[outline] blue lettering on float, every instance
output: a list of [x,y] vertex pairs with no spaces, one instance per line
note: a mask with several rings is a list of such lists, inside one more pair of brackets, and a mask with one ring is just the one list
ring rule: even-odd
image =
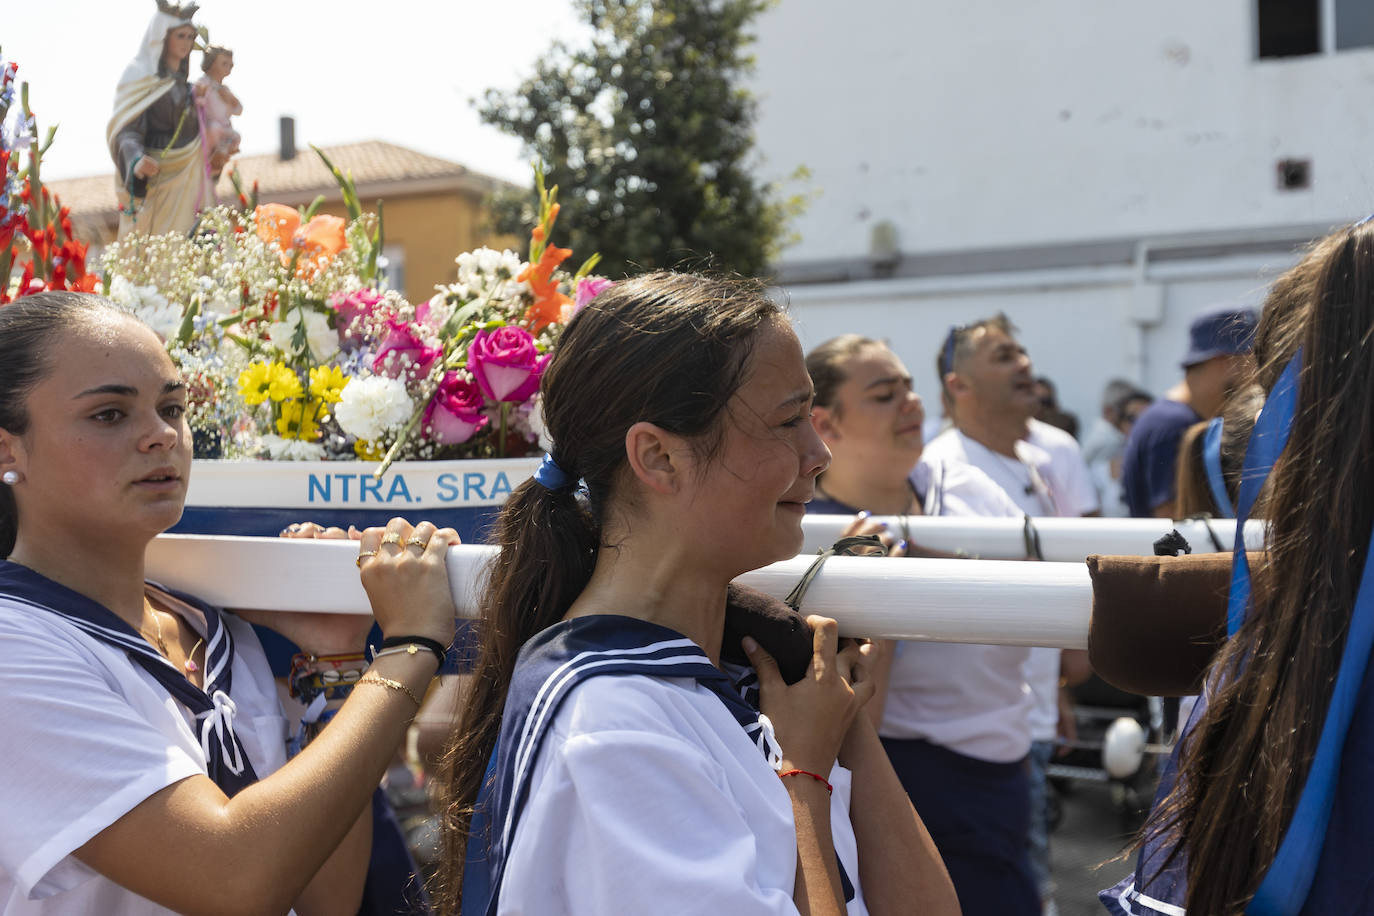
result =
[[412,501],[411,495],[408,489],[404,476],[400,474],[396,474],[392,479],[391,486],[386,498],[388,503],[396,501],[398,498],[408,502]]
[[456,474],[446,472],[439,475],[436,482],[439,488],[437,499],[442,502],[452,502],[458,499],[459,493],[456,483]]
[[505,472],[498,472],[490,492],[490,498],[493,502],[500,496],[510,494],[512,489],[510,482]]
[[371,475],[359,475],[360,492],[359,495],[359,503],[366,503],[369,493],[379,503],[385,502],[380,492],[381,482]]
[[486,478],[485,474],[474,472],[463,473],[463,501],[472,501],[474,491],[477,499],[484,501],[487,497],[483,491],[486,484]]
[[337,473],[332,476],[340,481],[342,490],[341,497],[341,501],[346,504],[349,500],[350,484],[352,479],[352,475]]
[[308,480],[308,501],[312,503],[316,501],[317,492],[321,501],[330,502],[331,483],[329,475],[322,476],[311,473]]

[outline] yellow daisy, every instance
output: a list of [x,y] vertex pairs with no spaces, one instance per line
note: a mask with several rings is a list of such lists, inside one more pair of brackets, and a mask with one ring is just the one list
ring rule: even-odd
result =
[[318,422],[326,416],[323,412],[323,402],[315,398],[307,402],[301,399],[292,399],[282,403],[276,425],[278,432],[283,438],[313,441],[319,437]]
[[240,374],[237,381],[240,394],[246,404],[253,406],[261,404],[268,398],[271,379],[270,367],[264,363],[253,363]]
[[322,366],[309,369],[310,393],[313,397],[321,399],[328,404],[337,403],[341,400],[342,392],[349,380],[342,372],[340,368],[333,366],[327,367]]
[[304,393],[298,376],[293,370],[281,363],[273,363],[269,368],[270,373],[268,394],[273,401],[280,402],[288,400],[301,398]]

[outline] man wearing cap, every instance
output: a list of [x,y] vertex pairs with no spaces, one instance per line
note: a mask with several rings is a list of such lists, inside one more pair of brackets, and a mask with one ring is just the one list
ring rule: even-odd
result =
[[1181,363],[1185,377],[1139,415],[1127,438],[1122,467],[1123,496],[1133,517],[1174,517],[1175,497],[1175,473],[1181,439],[1188,426],[1219,415],[1227,396],[1245,370],[1253,342],[1257,316],[1253,309],[1225,307],[1204,312],[1190,325],[1190,346]]

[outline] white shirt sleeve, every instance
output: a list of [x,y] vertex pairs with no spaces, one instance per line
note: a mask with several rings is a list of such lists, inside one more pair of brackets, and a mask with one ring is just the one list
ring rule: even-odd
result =
[[1050,461],[1048,471],[1054,491],[1055,499],[1063,515],[1077,516],[1100,511],[1101,505],[1096,487],[1079,445],[1073,437],[1064,431],[1038,421],[1032,421],[1030,442],[1047,452]]
[[6,659],[0,667],[0,810],[5,812],[0,833],[0,865],[26,897],[44,897],[71,888],[96,875],[69,854],[158,790],[205,770],[191,750],[149,719],[181,715],[174,701],[148,686],[125,660],[126,673],[118,670],[119,654],[113,657],[98,648],[72,641],[46,621],[27,621],[11,613],[0,617],[0,644],[4,644]]

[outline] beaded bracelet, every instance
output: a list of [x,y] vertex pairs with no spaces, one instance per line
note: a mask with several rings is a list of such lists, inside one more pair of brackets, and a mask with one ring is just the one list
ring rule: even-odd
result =
[[324,695],[326,701],[346,699],[368,664],[364,653],[328,656],[317,656],[306,653],[300,653],[293,657],[288,677],[289,694],[309,706],[317,696]]
[[779,777],[783,778],[800,775],[810,777],[825,786],[828,794],[833,794],[833,786],[822,776],[812,772],[800,769],[792,769],[779,772]]

